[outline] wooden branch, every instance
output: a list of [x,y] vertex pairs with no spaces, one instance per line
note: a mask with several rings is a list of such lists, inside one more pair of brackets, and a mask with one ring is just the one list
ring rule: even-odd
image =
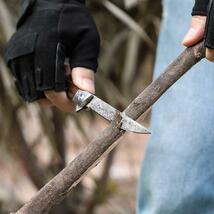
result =
[[[117,144],[116,140],[120,138],[125,133],[119,129],[119,123],[121,118],[116,118],[113,124],[112,124],[107,128],[91,143],[87,147],[84,151],[80,154],[66,167],[38,192],[35,197],[34,197],[17,212],[17,214],[35,214],[48,213],[54,206],[62,201],[75,185],[77,185],[82,178],[102,159],[104,155],[113,149]],[[194,65],[202,59],[205,55],[205,51],[202,42],[194,47],[188,48],[169,65],[167,69],[140,94],[125,110],[126,114],[134,119],[136,119],[158,100],[158,98],[172,85]]]
[[13,23],[11,14],[5,2],[4,1],[0,1],[0,20],[1,20],[0,24],[3,30],[3,33],[7,41],[9,39],[14,32],[15,30],[14,24]]

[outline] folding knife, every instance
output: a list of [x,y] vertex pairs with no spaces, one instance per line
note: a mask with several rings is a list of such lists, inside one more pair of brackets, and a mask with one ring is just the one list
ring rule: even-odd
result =
[[115,116],[119,113],[121,116],[121,124],[120,128],[126,131],[143,134],[150,134],[150,133],[146,128],[129,117],[123,112],[120,112],[116,109],[110,105],[89,92],[80,90],[78,90],[75,94],[72,99],[73,101],[76,105],[76,112],[80,111],[85,108],[88,108],[94,111],[100,115],[104,118],[111,122],[114,120]]

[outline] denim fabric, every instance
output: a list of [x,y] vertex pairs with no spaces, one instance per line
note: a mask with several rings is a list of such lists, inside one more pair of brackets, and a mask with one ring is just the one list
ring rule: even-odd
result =
[[[145,158],[142,164],[141,176],[139,182],[137,205],[137,214],[214,214],[214,64],[204,60],[192,69],[173,86],[167,92],[153,107],[151,125],[150,129],[152,133],[149,140],[146,152]],[[191,11],[195,0],[163,0],[164,14],[158,47],[156,64],[154,74],[155,77],[159,75],[170,62],[184,49],[181,44],[183,37],[189,26],[191,18]]]

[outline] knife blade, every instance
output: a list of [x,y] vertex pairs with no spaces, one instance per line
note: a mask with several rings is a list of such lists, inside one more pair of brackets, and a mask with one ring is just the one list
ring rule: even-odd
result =
[[114,120],[116,114],[119,112],[121,116],[121,124],[120,128],[126,131],[143,134],[150,134],[150,133],[146,128],[129,117],[123,112],[120,112],[112,106],[100,99],[94,95],[86,91],[78,90],[73,97],[73,101],[76,105],[76,111],[80,111],[86,107],[94,111],[104,118],[111,122]]

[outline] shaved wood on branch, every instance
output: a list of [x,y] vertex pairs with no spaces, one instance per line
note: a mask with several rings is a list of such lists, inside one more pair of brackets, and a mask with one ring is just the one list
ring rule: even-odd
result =
[[[121,118],[118,116],[113,123],[100,134],[93,142],[88,145],[84,151],[80,154],[66,167],[38,192],[35,197],[34,197],[19,210],[15,214],[35,214],[48,213],[54,206],[62,201],[71,190],[82,178],[85,175],[103,158],[105,154],[111,151],[117,144],[116,140],[118,140],[124,133],[124,131],[120,130],[119,126]],[[188,48],[169,65],[166,70],[143,91],[125,110],[125,113],[132,118],[136,119],[145,112],[148,108],[152,106],[164,92],[187,72],[195,64],[205,57],[205,50],[202,43],[201,43],[193,47]]]

